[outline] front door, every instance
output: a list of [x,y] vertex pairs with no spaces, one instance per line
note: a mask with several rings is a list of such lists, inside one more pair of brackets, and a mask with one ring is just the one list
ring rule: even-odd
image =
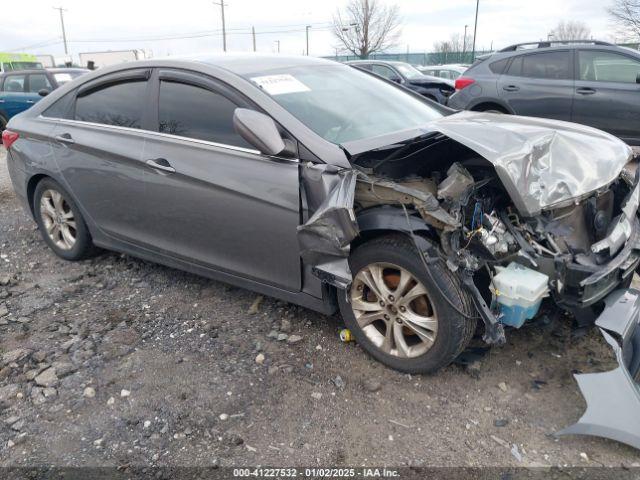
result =
[[640,144],[640,85],[638,81],[640,73],[640,61],[634,56],[609,51],[588,49],[578,51],[578,76],[575,88],[575,97],[572,115],[572,121],[592,126],[616,135],[631,143],[636,145]]
[[509,106],[514,113],[518,115],[542,117],[570,121],[574,87],[572,50],[556,50],[546,52],[525,54],[513,58],[505,73],[498,79],[498,93]]
[[269,157],[261,154],[235,133],[232,123],[233,111],[238,107],[250,107],[240,96],[219,82],[199,74],[168,70],[158,70],[153,78],[158,100],[157,133],[149,136],[145,144],[143,158],[148,164],[145,177],[146,191],[144,206],[145,243],[164,254],[177,256],[200,265],[273,285],[291,291],[299,291],[301,287],[300,257],[296,234],[300,219],[299,173],[297,160]]

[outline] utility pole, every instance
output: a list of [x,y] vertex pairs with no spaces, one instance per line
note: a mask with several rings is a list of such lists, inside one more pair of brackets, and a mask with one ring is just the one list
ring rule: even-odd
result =
[[479,4],[479,0],[477,0],[475,17],[474,32],[473,40],[472,57],[471,62],[473,63],[475,60],[475,51],[476,45],[477,27],[478,18]]
[[256,37],[255,28],[256,27],[252,26],[252,37],[253,47],[253,51],[256,52]]
[[277,43],[277,53],[280,53],[280,40],[276,40],[275,42]]
[[306,32],[306,55],[309,56],[309,29],[312,27],[309,25],[308,24],[305,28]]
[[217,2],[213,1],[212,3],[216,5],[220,5],[221,7],[222,30],[223,46],[223,51],[225,52],[227,51],[226,40],[226,33],[225,12],[225,8],[226,4],[225,4],[224,0],[220,0],[220,2]]
[[464,28],[463,45],[463,53],[467,52],[466,51],[466,45],[467,33],[468,25],[465,25]]
[[62,31],[63,41],[64,45],[65,55],[68,55],[68,48],[66,34],[64,20],[63,12],[67,10],[61,7],[52,7],[55,9],[59,11],[60,18]]

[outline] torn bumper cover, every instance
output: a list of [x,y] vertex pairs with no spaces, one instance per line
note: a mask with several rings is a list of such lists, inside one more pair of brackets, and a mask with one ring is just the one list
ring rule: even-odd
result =
[[603,336],[614,351],[619,366],[615,369],[607,372],[574,375],[587,404],[587,409],[578,422],[556,433],[556,435],[578,434],[599,436],[615,440],[640,449],[640,291],[632,289],[615,291],[607,297],[605,309],[596,322]]
[[304,224],[299,226],[297,235],[302,258],[313,266],[313,273],[325,282],[345,289],[350,285],[352,278],[348,263],[351,241],[359,235],[355,214],[353,209],[357,172],[353,170],[346,170],[323,164],[304,166],[301,174],[309,208],[315,212]]

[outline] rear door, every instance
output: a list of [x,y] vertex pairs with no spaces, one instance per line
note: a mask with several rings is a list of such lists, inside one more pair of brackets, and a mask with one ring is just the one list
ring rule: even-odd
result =
[[236,133],[232,121],[236,107],[253,108],[242,96],[223,83],[201,74],[160,68],[154,75],[157,103],[156,134],[148,136],[142,157],[147,164],[145,178],[146,190],[144,206],[145,244],[164,254],[292,291],[299,291],[301,287],[300,257],[296,233],[300,220],[299,166],[297,160],[263,156]]
[[567,49],[525,54],[513,57],[505,72],[498,80],[498,93],[515,114],[520,115],[542,117],[570,121],[573,98],[574,85],[573,66],[573,50]]
[[5,76],[3,84],[3,89],[0,100],[0,107],[5,113],[8,119],[25,110],[35,103],[27,92],[27,74],[9,74]]
[[149,102],[147,86],[150,69],[133,69],[101,77],[90,83],[82,86],[77,92],[72,112],[62,118],[57,119],[52,141],[56,161],[67,186],[92,222],[96,224],[104,234],[122,241],[139,243],[143,235],[143,211],[139,208],[144,196],[144,173],[148,167],[141,160],[145,134],[144,128],[148,128],[145,109]]
[[634,55],[603,50],[591,49],[577,50],[577,79],[572,117],[572,121],[592,126],[616,135],[633,144],[640,144],[640,85],[637,80],[640,73],[640,61]]

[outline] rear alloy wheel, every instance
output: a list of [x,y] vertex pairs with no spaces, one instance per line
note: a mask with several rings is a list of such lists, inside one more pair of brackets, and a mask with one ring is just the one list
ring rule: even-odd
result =
[[386,354],[402,358],[414,358],[424,354],[431,348],[437,335],[438,321],[437,315],[424,285],[409,272],[401,267],[390,263],[374,263],[363,268],[355,275],[350,295],[350,302],[356,321],[369,340]]
[[46,189],[43,193],[40,199],[40,214],[46,233],[51,241],[60,249],[68,251],[74,247],[77,237],[77,224],[73,212],[61,193],[56,190],[50,189]]
[[468,295],[462,290],[459,278],[441,261],[428,262],[428,270],[410,238],[400,233],[373,239],[355,248],[349,259],[353,280],[349,289],[337,292],[341,315],[356,341],[373,357],[391,368],[408,373],[424,373],[433,372],[451,363],[470,342],[476,327],[476,312]]
[[79,260],[92,256],[96,251],[87,227],[76,205],[63,187],[49,177],[39,182],[34,193],[34,210],[35,218],[42,236],[50,248],[60,257],[69,260]]

